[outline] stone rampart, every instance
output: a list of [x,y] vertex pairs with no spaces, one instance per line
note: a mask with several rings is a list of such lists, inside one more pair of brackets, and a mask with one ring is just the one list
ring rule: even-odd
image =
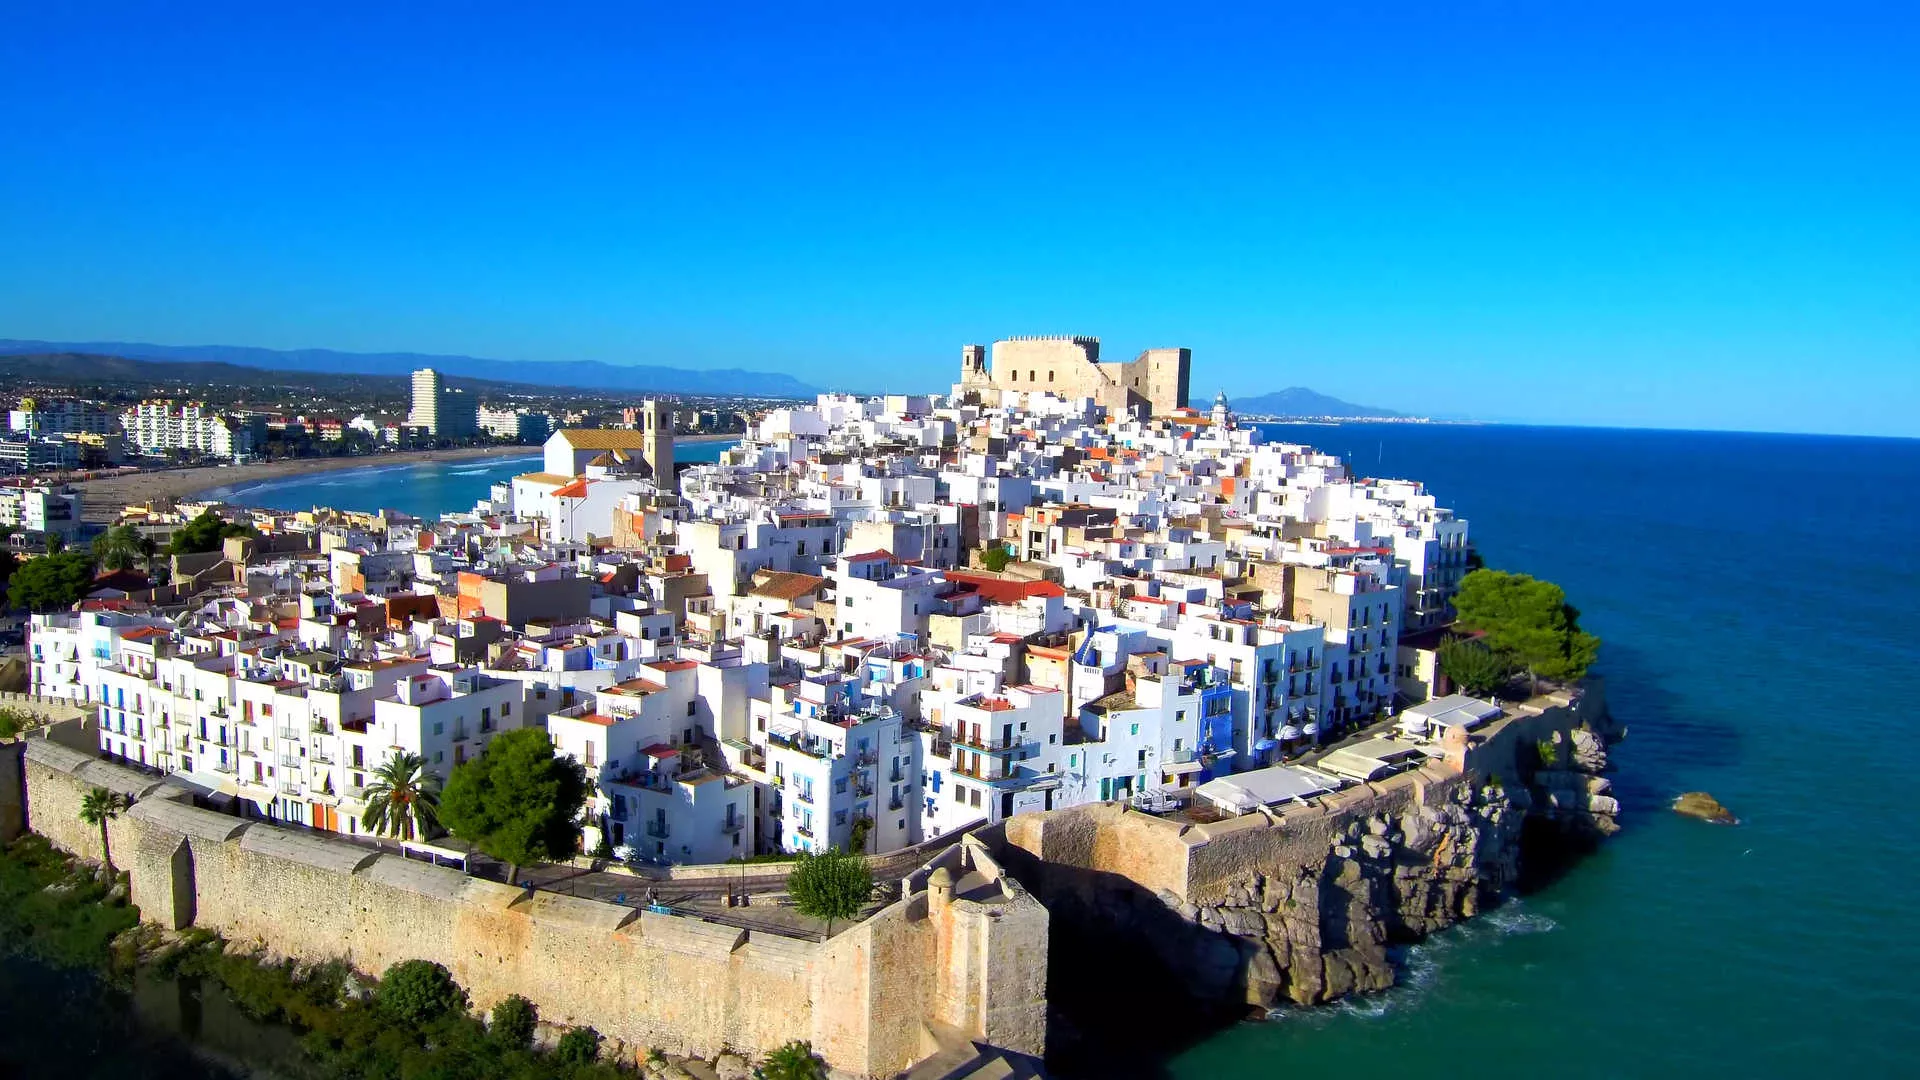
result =
[[1205,824],[1155,817],[1114,802],[1018,816],[1005,823],[997,855],[1089,949],[1135,953],[1160,965],[1203,1000],[1270,1005],[1281,999],[1310,1004],[1392,984],[1388,945],[1416,939],[1479,912],[1518,880],[1523,825],[1531,814],[1590,835],[1610,832],[1617,805],[1606,793],[1604,745],[1611,730],[1597,680],[1584,691],[1539,698],[1475,734],[1458,733],[1424,766],[1315,800]]
[[426,959],[446,965],[481,1009],[510,993],[523,994],[554,1022],[590,1025],[627,1045],[703,1057],[730,1050],[759,1055],[794,1039],[806,1040],[835,1067],[855,1076],[892,1076],[933,1051],[933,1025],[1036,1056],[1045,1052],[1046,912],[1015,881],[1002,878],[986,847],[969,839],[938,857],[992,883],[987,899],[958,901],[931,918],[924,886],[824,944],[772,936],[701,920],[551,893],[525,891],[320,835],[241,819],[193,806],[185,789],[36,738],[26,746],[24,768],[26,825],[63,848],[92,859],[100,856],[99,830],[78,820],[79,800],[94,785],[134,796],[134,807],[109,824],[108,840],[144,918],[171,927],[199,926],[279,955],[312,960],[339,958],[376,975],[401,959]]

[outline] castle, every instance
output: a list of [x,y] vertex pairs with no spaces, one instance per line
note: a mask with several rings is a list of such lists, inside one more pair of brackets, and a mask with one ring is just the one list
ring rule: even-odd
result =
[[963,345],[961,379],[955,388],[956,396],[971,397],[987,405],[1000,405],[1007,394],[1046,393],[1066,399],[1091,398],[1111,416],[1164,415],[1188,406],[1191,350],[1186,348],[1147,349],[1131,361],[1101,362],[1099,338],[1082,336],[1013,337],[992,343],[990,361],[986,345]]

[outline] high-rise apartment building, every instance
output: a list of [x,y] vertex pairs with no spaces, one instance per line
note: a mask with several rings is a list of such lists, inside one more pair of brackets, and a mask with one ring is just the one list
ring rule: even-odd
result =
[[411,376],[412,395],[410,424],[424,428],[436,438],[464,438],[474,436],[478,431],[476,398],[464,392],[448,387],[440,373],[435,369],[425,368],[414,371]]

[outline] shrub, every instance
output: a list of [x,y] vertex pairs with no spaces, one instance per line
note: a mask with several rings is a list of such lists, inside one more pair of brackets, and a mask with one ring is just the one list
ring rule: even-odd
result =
[[555,1048],[554,1055],[559,1062],[572,1066],[588,1065],[597,1060],[602,1036],[593,1028],[588,1026],[571,1029],[562,1036]]
[[1543,767],[1552,768],[1559,764],[1559,747],[1550,739],[1543,738],[1537,741],[1536,748],[1539,762]]
[[382,978],[376,992],[376,1000],[382,1012],[391,1018],[402,1023],[418,1026],[427,1024],[451,1014],[464,1013],[468,1007],[468,995],[453,979],[449,971],[439,964],[421,960],[410,960],[393,964]]
[[758,1074],[765,1080],[824,1080],[827,1074],[823,1062],[812,1053],[810,1043],[802,1041],[793,1041],[782,1046],[771,1053]]
[[531,1046],[536,1030],[538,1019],[536,1007],[526,998],[517,994],[507,996],[494,1005],[491,1015],[490,1033],[495,1040],[513,1048],[524,1049]]

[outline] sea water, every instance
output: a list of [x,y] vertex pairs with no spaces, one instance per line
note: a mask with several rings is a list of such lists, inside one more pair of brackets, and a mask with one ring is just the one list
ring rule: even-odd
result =
[[[1920,441],[1738,434],[1480,426],[1350,424],[1336,427],[1267,427],[1272,436],[1346,454],[1360,475],[1415,477],[1465,519],[1488,564],[1559,581],[1604,643],[1601,663],[1613,712],[1632,729],[1614,756],[1624,832],[1547,888],[1408,950],[1398,988],[1322,1009],[1289,1010],[1215,1034],[1154,1071],[1180,1078],[1415,1075],[1497,1077],[1849,1077],[1915,1075],[1920,1031],[1912,905],[1920,874],[1920,834],[1912,826],[1912,686],[1920,661],[1910,620],[1920,589]],[[1707,789],[1742,818],[1738,827],[1713,826],[1670,813],[1673,795]]]
[[[395,509],[430,521],[446,513],[470,511],[477,502],[489,498],[493,485],[541,468],[541,452],[533,447],[523,453],[491,458],[376,464],[218,487],[197,494],[201,497],[278,509],[303,510],[319,507],[347,510]],[[677,462],[713,462],[736,442],[727,440],[676,443],[675,456]]]

